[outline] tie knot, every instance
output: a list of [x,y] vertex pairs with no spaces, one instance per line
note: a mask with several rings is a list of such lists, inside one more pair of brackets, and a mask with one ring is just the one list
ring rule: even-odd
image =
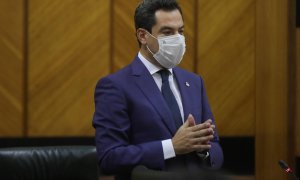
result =
[[168,78],[170,73],[167,69],[163,69],[157,72],[161,75],[162,81],[163,82],[169,81],[168,80]]

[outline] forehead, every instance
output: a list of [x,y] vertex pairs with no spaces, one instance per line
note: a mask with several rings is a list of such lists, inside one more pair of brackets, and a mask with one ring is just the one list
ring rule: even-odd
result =
[[176,9],[177,10],[168,11],[160,10],[156,11],[155,15],[156,19],[156,23],[154,27],[152,28],[156,28],[159,29],[161,27],[168,27],[176,29],[181,27],[185,24],[183,23],[182,14],[181,16],[180,11]]

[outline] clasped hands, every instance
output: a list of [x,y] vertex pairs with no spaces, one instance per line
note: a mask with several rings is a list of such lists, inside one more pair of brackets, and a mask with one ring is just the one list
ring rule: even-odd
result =
[[210,149],[211,147],[210,142],[213,138],[214,131],[215,127],[212,123],[211,119],[206,120],[204,123],[196,125],[194,117],[190,114],[185,122],[178,130],[172,139],[172,141],[176,156],[177,155],[182,154],[186,154],[194,151],[198,152],[202,152]]

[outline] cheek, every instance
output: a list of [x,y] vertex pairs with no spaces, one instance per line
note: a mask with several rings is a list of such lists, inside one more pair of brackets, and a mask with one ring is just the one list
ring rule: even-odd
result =
[[157,53],[159,49],[159,45],[157,41],[158,40],[153,39],[155,40],[150,40],[148,43],[148,45],[151,50],[152,51],[154,52],[152,53]]
[[156,54],[159,50],[159,46],[157,42],[154,43],[154,48],[153,49]]

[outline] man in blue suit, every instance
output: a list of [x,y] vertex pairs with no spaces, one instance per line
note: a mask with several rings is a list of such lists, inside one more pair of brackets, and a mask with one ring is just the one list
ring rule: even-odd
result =
[[180,63],[185,52],[184,24],[180,7],[175,0],[144,0],[136,7],[135,16],[136,35],[140,46],[140,51],[131,64],[117,72],[101,79],[98,83],[95,92],[95,109],[93,125],[96,130],[96,144],[100,167],[104,172],[116,174],[116,179],[130,179],[130,172],[136,165],[143,165],[151,169],[170,171],[196,171],[208,166],[215,169],[220,168],[223,162],[223,154],[216,131],[213,116],[210,109],[202,78],[195,74],[186,71],[176,66]]

